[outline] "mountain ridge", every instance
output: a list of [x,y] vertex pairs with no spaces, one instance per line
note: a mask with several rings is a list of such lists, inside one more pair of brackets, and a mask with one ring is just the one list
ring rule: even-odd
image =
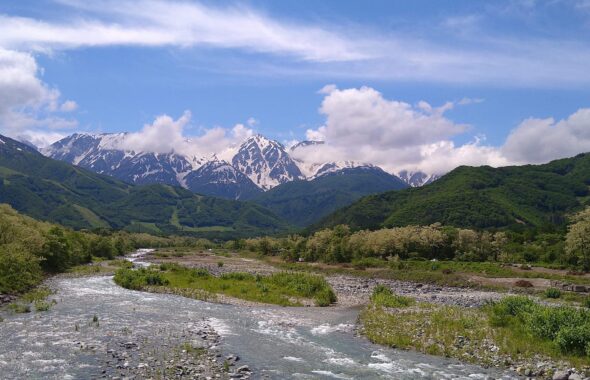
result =
[[[250,199],[277,186],[294,181],[305,180],[309,181],[324,175],[356,167],[373,167],[374,165],[352,161],[341,161],[309,163],[290,156],[299,148],[311,145],[324,145],[323,141],[303,141],[289,148],[282,145],[259,134],[246,138],[241,144],[225,151],[219,158],[215,153],[209,157],[202,157],[174,152],[165,153],[141,152],[122,148],[126,133],[106,134],[95,134],[75,133],[41,150],[44,155],[74,164],[98,173],[110,175],[130,183],[141,184],[160,183],[183,187],[197,193],[224,197],[230,199]],[[421,181],[416,181],[414,176],[409,185],[421,185]],[[220,162],[226,162],[222,171]],[[260,190],[253,189],[252,184]],[[423,173],[423,177],[430,177]]]

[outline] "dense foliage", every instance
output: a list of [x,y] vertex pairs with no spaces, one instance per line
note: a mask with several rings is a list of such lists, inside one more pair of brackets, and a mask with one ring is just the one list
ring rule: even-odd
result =
[[62,272],[73,266],[89,262],[94,258],[110,259],[140,247],[188,246],[197,247],[203,247],[212,244],[206,240],[184,237],[173,237],[165,238],[144,234],[135,234],[124,232],[111,233],[107,232],[99,233],[92,233],[76,231],[49,223],[37,221],[29,217],[20,214],[6,204],[0,204],[0,293],[20,293],[36,285],[42,280],[45,273]]
[[393,190],[400,190],[408,187],[403,181],[377,168],[354,168],[344,170],[338,173],[327,175],[308,181],[293,181],[282,184],[268,191],[253,199],[253,201],[269,209],[279,216],[297,226],[304,227],[316,222],[332,212],[342,207],[347,206],[363,196]]
[[426,226],[409,226],[379,229],[374,231],[367,230],[353,231],[346,225],[340,225],[318,231],[307,237],[293,235],[283,238],[271,238],[267,237],[232,241],[227,244],[227,248],[246,249],[266,255],[281,255],[288,261],[352,262],[360,268],[383,265],[385,259],[392,265],[401,260],[437,260],[513,262],[533,262],[556,263],[563,266],[576,267],[587,270],[590,264],[590,207],[573,216],[567,234],[565,229],[551,232],[540,229],[529,229],[521,232],[494,230],[476,230],[446,226],[437,223]]
[[503,299],[489,306],[490,321],[494,326],[514,328],[521,331],[525,331],[532,336],[539,339],[551,341],[562,353],[577,355],[590,355],[590,310],[566,306],[560,307],[539,305],[526,297],[511,296]]
[[101,228],[124,229],[131,232],[144,232],[163,235],[180,234],[217,238],[269,234],[286,230],[287,224],[267,210],[256,204],[195,195],[187,190],[164,185],[135,186],[58,161],[47,158],[25,145],[0,135],[0,202],[7,203],[19,211],[40,220],[51,221],[74,229],[90,229]]
[[565,224],[566,214],[588,204],[590,177],[590,154],[582,154],[573,158],[563,159],[546,164],[496,168],[486,167],[459,167],[433,183],[422,187],[368,196],[359,200],[350,206],[340,210],[322,220],[312,230],[344,224],[349,225],[353,230],[412,225],[427,225],[438,222],[450,226],[481,229],[492,228],[508,228],[517,232],[531,227],[542,228],[552,228]]

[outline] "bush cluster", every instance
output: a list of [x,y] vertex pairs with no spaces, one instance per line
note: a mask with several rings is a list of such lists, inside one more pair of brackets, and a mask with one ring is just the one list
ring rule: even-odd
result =
[[489,305],[488,310],[491,325],[524,330],[533,337],[549,340],[563,353],[577,355],[590,355],[590,311],[586,309],[580,309],[568,306],[554,307],[540,305],[523,296],[510,296]]
[[163,286],[169,284],[168,280],[163,277],[162,273],[154,269],[146,268],[142,268],[135,270],[126,268],[122,268],[116,271],[114,278],[115,283],[125,288],[135,290],[140,290],[148,286]]

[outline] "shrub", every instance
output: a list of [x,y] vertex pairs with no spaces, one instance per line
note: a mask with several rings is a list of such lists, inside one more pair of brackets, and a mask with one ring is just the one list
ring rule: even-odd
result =
[[590,324],[586,324],[579,326],[567,326],[560,329],[556,335],[555,341],[560,350],[564,353],[583,355],[587,353],[587,351],[590,347]]
[[544,295],[547,299],[548,298],[556,299],[561,297],[561,292],[559,289],[555,288],[549,288],[545,290]]
[[415,304],[414,298],[397,295],[392,292],[391,289],[382,285],[377,285],[374,289],[371,298],[372,303],[377,306],[385,307],[398,308],[402,308],[411,306]]
[[142,268],[135,270],[125,268],[121,268],[115,272],[114,281],[119,285],[125,288],[135,290],[140,290],[146,286],[159,286],[166,285],[169,283],[167,279],[163,277],[161,273],[151,269]]
[[493,302],[489,305],[489,314],[491,326],[506,326],[516,317],[522,318],[526,313],[530,313],[537,305],[532,300],[527,297],[521,296],[510,296],[503,298],[501,301]]
[[222,261],[218,261],[217,266],[220,268],[224,266],[224,262]]
[[542,338],[555,339],[561,329],[567,327],[581,326],[590,323],[590,313],[586,310],[580,310],[570,307],[536,307],[530,314],[525,316],[525,322],[527,330],[531,332],[535,336]]
[[48,311],[51,307],[52,304],[50,302],[44,301],[37,301],[34,303],[35,309],[38,312],[44,311]]
[[205,278],[211,275],[210,274],[206,269],[202,268],[193,268],[195,269],[191,269],[191,276],[197,278],[201,277],[204,278]]

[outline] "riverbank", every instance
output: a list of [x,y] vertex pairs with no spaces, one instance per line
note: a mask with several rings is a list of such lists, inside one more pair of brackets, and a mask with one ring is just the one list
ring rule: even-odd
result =
[[541,305],[530,298],[523,296],[511,296],[478,308],[469,308],[420,302],[413,298],[397,295],[389,288],[380,286],[375,288],[370,301],[359,316],[360,332],[373,342],[393,347],[449,357],[486,366],[508,368],[523,376],[542,379],[564,379],[579,380],[590,375],[590,362],[587,355],[588,337],[584,335],[590,321],[590,311],[571,307],[563,308]]

